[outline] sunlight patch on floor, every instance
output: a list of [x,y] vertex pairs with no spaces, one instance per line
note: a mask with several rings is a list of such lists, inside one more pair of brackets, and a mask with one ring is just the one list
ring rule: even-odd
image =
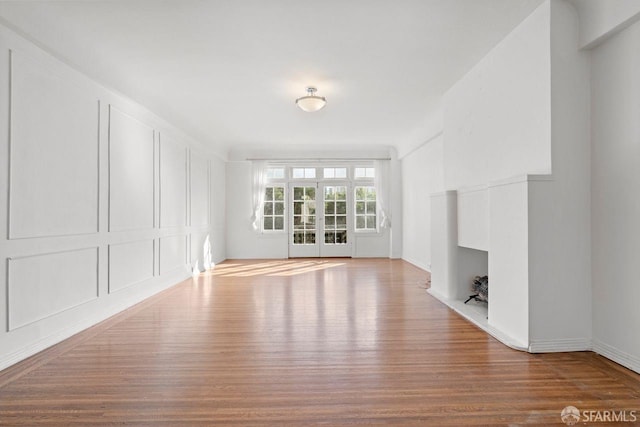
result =
[[217,264],[215,270],[204,272],[201,276],[236,277],[251,277],[259,275],[264,275],[272,277],[288,277],[311,272],[329,269],[345,265],[343,262],[316,260],[279,260],[275,261],[269,261],[252,264],[232,263]]

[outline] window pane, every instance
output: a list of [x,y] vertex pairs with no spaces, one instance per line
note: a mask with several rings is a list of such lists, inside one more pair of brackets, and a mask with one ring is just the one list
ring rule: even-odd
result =
[[294,232],[293,237],[293,243],[296,244],[303,244],[304,242],[304,232]]
[[283,215],[284,213],[284,203],[282,202],[274,202],[274,214],[277,215]]
[[315,238],[315,232],[306,232],[305,235],[305,243],[310,244],[315,244],[316,239]]
[[284,187],[275,187],[273,188],[274,194],[274,199],[276,200],[283,201],[284,199]]
[[295,178],[304,178],[304,169],[302,168],[292,168],[292,177]]
[[336,168],[335,171],[335,177],[338,178],[346,178],[347,176],[347,169],[345,168]]
[[324,168],[323,174],[324,178],[334,178],[335,176],[335,169],[333,168]]
[[366,202],[366,213],[369,214],[375,214],[376,212],[376,202]]
[[273,200],[273,188],[269,187],[268,186],[265,190],[265,201]]
[[335,225],[335,217],[333,216],[326,216],[325,219],[325,228],[328,229],[334,229]]
[[356,205],[356,214],[364,214],[365,212],[365,202],[357,202]]
[[336,228],[339,229],[343,230],[346,229],[347,225],[347,220],[346,216],[338,216],[335,218],[336,222]]
[[294,200],[301,200],[303,199],[304,189],[303,187],[294,187]]
[[315,215],[316,211],[316,207],[315,202],[307,202],[306,205],[307,213],[311,215]]
[[314,168],[305,168],[304,171],[304,177],[307,178],[315,178],[316,176],[316,169]]
[[369,229],[375,229],[376,227],[376,217],[374,216],[367,216],[366,219],[366,228]]
[[265,217],[264,220],[264,230],[272,230],[273,228],[273,218],[271,217]]
[[305,193],[307,197],[307,200],[315,200],[316,196],[316,189],[313,187],[305,187]]
[[336,213],[341,214],[346,214],[346,201],[342,201],[340,202],[336,202]]
[[274,220],[274,229],[277,230],[284,230],[284,218],[282,217],[275,217]]
[[365,217],[363,216],[356,216],[356,229],[364,229],[365,227]]
[[325,232],[325,243],[328,244],[333,244],[335,241],[335,236],[334,232]]
[[334,202],[328,201],[330,202],[325,202],[325,214],[326,214],[330,215],[335,213],[335,202]]
[[307,229],[311,229],[311,230],[315,229],[315,216],[308,216],[304,217],[305,228]]
[[264,205],[264,215],[272,215],[273,213],[273,203],[271,202],[266,202]]
[[354,172],[355,178],[374,178],[375,176],[375,168],[369,167],[365,168],[355,168]]
[[335,198],[334,187],[325,187],[325,200],[335,200]]
[[346,200],[346,187],[337,187],[336,192],[336,199],[339,200]]
[[366,196],[366,189],[363,187],[356,187],[356,200],[365,200]]
[[336,243],[339,244],[346,244],[347,242],[347,231],[340,231],[336,233]]
[[301,216],[294,216],[293,221],[294,223],[293,228],[296,230],[300,230],[304,229],[304,224]]
[[268,168],[266,173],[266,177],[269,179],[283,179],[284,177],[284,168]]
[[367,200],[375,200],[376,198],[376,192],[374,187],[367,187]]

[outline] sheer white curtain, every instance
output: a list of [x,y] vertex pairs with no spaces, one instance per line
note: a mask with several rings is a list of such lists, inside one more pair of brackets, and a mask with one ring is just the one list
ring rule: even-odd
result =
[[374,183],[376,191],[376,198],[379,214],[380,212],[379,224],[381,228],[391,228],[391,218],[387,203],[389,199],[389,187],[388,183],[389,179],[389,161],[381,160],[377,160],[375,163],[375,176]]
[[261,231],[261,224],[263,216],[263,208],[266,183],[266,161],[252,161],[252,173],[253,177],[252,184],[253,212],[251,219],[252,221],[252,227],[254,231]]

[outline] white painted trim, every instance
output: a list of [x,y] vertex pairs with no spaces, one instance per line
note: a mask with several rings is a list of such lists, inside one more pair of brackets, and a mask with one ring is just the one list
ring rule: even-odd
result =
[[486,191],[488,190],[489,186],[485,184],[481,184],[481,185],[462,187],[457,190],[458,194],[464,194],[477,192]]
[[550,181],[554,181],[553,175],[549,174],[523,174],[503,179],[492,181],[488,184],[489,188],[520,183],[529,182]]
[[532,341],[530,342],[528,351],[531,353],[542,353],[563,352],[586,351],[591,351],[592,347],[591,339],[586,338],[578,338],[574,339],[566,339],[550,340]]
[[432,198],[437,197],[454,196],[457,195],[457,191],[455,190],[446,190],[441,192],[437,192],[430,194],[431,199]]
[[593,343],[592,350],[597,353],[621,365],[638,373],[640,373],[640,357],[627,353],[612,346],[594,339]]

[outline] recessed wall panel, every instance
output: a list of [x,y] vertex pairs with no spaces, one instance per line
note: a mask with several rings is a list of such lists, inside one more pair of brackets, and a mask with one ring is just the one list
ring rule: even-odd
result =
[[191,152],[191,226],[204,226],[209,224],[209,187],[208,182],[209,178],[208,163],[207,159],[198,155],[197,153]]
[[154,227],[154,130],[145,124],[111,106],[109,115],[109,231],[139,230],[150,229]]
[[79,250],[9,259],[8,266],[8,301],[9,331],[72,308],[97,298],[98,294],[98,248],[89,248]]
[[186,196],[187,186],[187,151],[185,146],[179,143],[163,134],[160,143],[160,227],[173,227],[186,225],[186,214],[187,200]]
[[186,264],[186,235],[177,235],[175,236],[164,237],[160,239],[160,275],[180,267],[185,268]]
[[109,293],[125,288],[153,277],[154,269],[154,240],[140,241],[109,245]]
[[9,237],[14,238],[72,235],[94,233],[98,231],[98,129],[99,105],[96,96],[74,85],[70,77],[59,76],[45,64],[41,64],[19,52],[12,51],[10,148],[10,204]]

